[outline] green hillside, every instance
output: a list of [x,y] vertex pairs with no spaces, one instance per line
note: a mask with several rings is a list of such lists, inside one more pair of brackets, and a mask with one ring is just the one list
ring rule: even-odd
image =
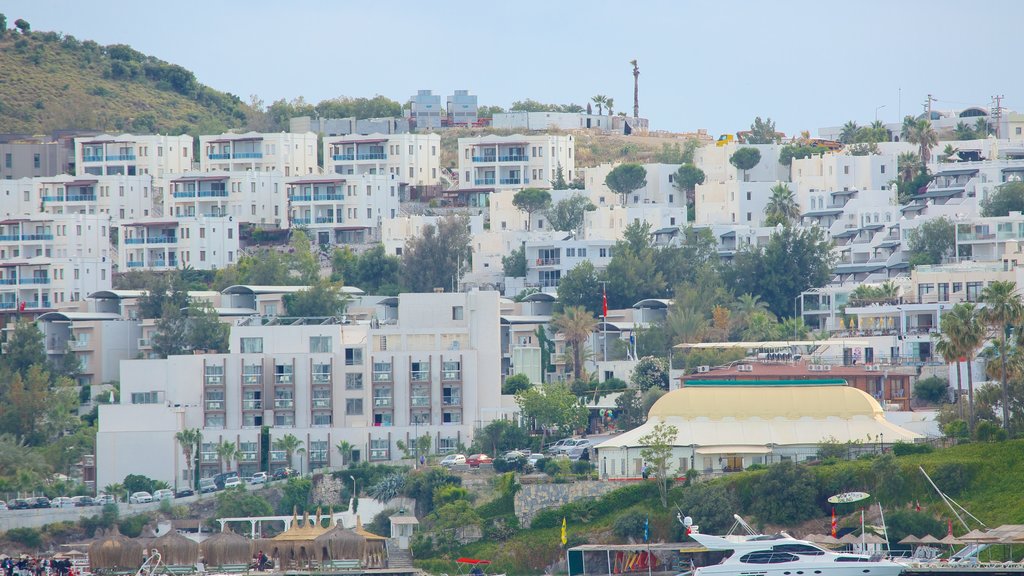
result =
[[124,45],[101,46],[95,42],[49,32],[22,33],[7,29],[0,38],[0,132],[43,134],[54,130],[67,128],[140,133],[213,133],[245,125],[247,106],[236,96],[216,91],[197,82],[193,73],[184,68],[140,53]]

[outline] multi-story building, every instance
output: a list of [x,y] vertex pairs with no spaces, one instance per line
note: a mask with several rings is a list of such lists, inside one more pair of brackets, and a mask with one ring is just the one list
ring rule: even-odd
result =
[[525,242],[525,251],[527,266],[527,284],[551,291],[558,286],[561,278],[570,270],[583,261],[589,261],[599,270],[606,268],[611,261],[615,240],[582,240],[566,240],[554,242]]
[[400,198],[391,175],[363,173],[339,177],[322,177],[294,180],[288,183],[288,196],[290,225],[308,228],[312,234],[312,240],[319,244],[360,243],[379,240],[382,223],[398,216]]
[[459,165],[460,187],[466,189],[485,187],[496,189],[517,189],[529,187],[550,188],[557,171],[561,167],[566,181],[572,181],[575,175],[574,138],[570,135],[523,135],[493,136],[459,138]]
[[493,115],[491,126],[498,129],[521,130],[572,130],[591,129],[627,135],[635,133],[646,133],[648,129],[648,119],[642,118],[625,117],[614,115],[588,114],[584,112],[544,112],[510,111]]
[[212,217],[192,217],[138,220],[120,223],[118,251],[121,271],[138,270],[168,270],[188,266],[197,270],[214,270],[228,266],[236,261],[239,249],[238,222],[228,216]]
[[[499,298],[497,292],[406,294],[384,301],[379,324],[241,325],[232,327],[229,354],[175,356],[162,360],[130,360],[122,362],[120,404],[101,406],[97,439],[98,485],[116,481],[133,472],[175,484],[187,481],[187,468],[173,435],[184,428],[200,428],[204,443],[197,458],[201,475],[210,476],[228,465],[243,474],[288,465],[304,471],[340,465],[337,443],[345,441],[353,447],[353,461],[387,462],[401,457],[396,443],[429,434],[433,451],[444,453],[471,442],[474,429],[502,416],[500,386]],[[302,439],[304,452],[294,454],[292,462],[273,448],[273,440],[290,433]],[[219,461],[213,446],[220,441],[235,442],[239,449],[238,464]],[[269,426],[270,444],[261,441],[261,427]]]
[[412,96],[410,99],[409,115],[412,122],[415,127],[420,130],[441,128],[443,111],[440,95],[434,95],[431,90],[419,90],[416,95]]
[[605,185],[605,180],[609,173],[615,168],[615,164],[603,164],[584,171],[584,181],[586,190],[596,193],[604,200],[596,205],[615,204],[623,204],[627,206],[634,206],[648,204],[655,204],[665,206],[686,207],[686,194],[677,189],[674,184],[675,173],[680,166],[672,164],[643,164],[646,171],[646,185],[629,194],[628,198],[623,199]]
[[102,133],[101,135],[75,138],[74,150],[76,174],[80,176],[150,175],[160,178],[167,174],[184,172],[192,169],[193,157],[193,136],[138,135],[124,134],[117,136]]
[[391,186],[396,186],[403,197],[405,186],[433,186],[439,183],[441,137],[437,134],[370,134],[363,136],[351,136],[339,139],[324,139],[325,173],[345,175],[388,175]]
[[171,180],[168,215],[177,218],[212,217],[230,216],[237,222],[263,227],[287,228],[288,224],[288,203],[285,179],[280,172],[240,171],[242,172],[186,173]]
[[[715,224],[746,224],[759,227],[764,222],[766,206],[771,194],[770,189],[778,183],[790,182],[790,169],[778,162],[781,145],[739,145],[732,143],[725,146],[706,146],[697,150],[695,154],[695,165],[704,171],[706,178],[704,184],[698,185],[695,191],[695,206],[696,224],[702,225]],[[761,154],[760,162],[748,170],[741,170],[730,164],[729,159],[739,148],[756,148]]]
[[455,90],[453,95],[447,96],[447,113],[449,125],[456,126],[471,127],[478,121],[478,100],[476,95],[471,95],[468,90]]
[[208,135],[200,136],[200,154],[199,163],[201,172],[222,171],[226,172],[257,171],[263,172],[276,171],[287,177],[319,173],[318,156],[318,135],[312,132],[300,133],[283,132],[279,133],[262,133],[251,132],[243,134],[228,133],[217,135]]
[[73,160],[69,156],[70,150],[66,139],[62,141],[54,139],[8,135],[0,135],[0,179],[9,180],[37,177],[46,177],[69,173]]
[[78,177],[63,175],[50,178],[32,179],[32,190],[23,189],[19,213],[46,212],[52,214],[104,214],[109,216],[115,226],[121,220],[149,217],[154,214],[154,178],[149,175],[128,176],[124,175]]
[[354,117],[342,118],[314,118],[307,116],[294,117],[289,120],[289,131],[295,133],[313,132],[329,137],[333,137],[354,134],[375,134],[380,133],[389,134],[410,133],[410,119],[403,117],[370,118],[358,119]]
[[111,253],[109,245],[111,219],[107,214],[69,215],[34,214],[23,218],[13,218],[0,221],[0,310],[30,312],[37,312],[56,307],[66,302],[74,302],[93,292],[111,288]]

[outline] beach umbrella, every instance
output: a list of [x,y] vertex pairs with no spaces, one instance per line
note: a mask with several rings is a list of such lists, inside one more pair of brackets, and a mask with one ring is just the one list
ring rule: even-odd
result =
[[201,552],[207,566],[220,566],[230,564],[248,564],[253,558],[252,541],[229,530],[218,533],[203,541],[200,546]]
[[872,533],[866,533],[864,536],[862,541],[866,544],[880,544],[885,543],[885,540],[879,536]]
[[999,540],[998,537],[977,529],[969,532],[959,537],[962,542],[994,542]]
[[329,531],[316,537],[314,541],[314,556],[318,556],[321,561],[332,560],[363,560],[366,551],[367,539],[351,530],[347,530],[340,525],[336,525]]
[[921,537],[920,542],[922,544],[940,544],[941,542],[940,540],[929,534],[924,535],[926,536]]
[[89,549],[90,566],[92,571],[96,572],[101,569],[126,570],[134,571],[141,565],[143,556],[143,546],[138,542],[121,534],[116,525],[112,529],[105,533],[104,536],[91,543]]
[[150,548],[159,551],[163,563],[169,565],[175,565],[192,566],[198,562],[200,547],[198,543],[186,537],[174,530],[170,530],[167,534],[157,538],[150,544]]
[[900,540],[897,544],[920,544],[920,539],[917,537],[911,534]]
[[950,534],[938,541],[943,544],[951,546],[964,544],[963,542],[954,536]]

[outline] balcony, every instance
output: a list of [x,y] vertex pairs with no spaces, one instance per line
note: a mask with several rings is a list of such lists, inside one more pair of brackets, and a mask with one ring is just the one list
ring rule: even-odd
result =
[[263,152],[239,152],[234,155],[234,159],[263,159]]
[[473,156],[472,159],[473,162],[492,163],[497,161],[497,156],[487,155],[482,156]]
[[461,406],[461,396],[444,396],[442,399],[442,404],[445,406]]
[[224,386],[224,381],[223,376],[219,375],[207,375],[205,378],[205,382],[206,386]]
[[201,462],[205,463],[218,462],[220,458],[216,452],[201,452],[200,457]]
[[263,410],[263,404],[261,399],[249,399],[247,400],[243,400],[243,410],[259,411]]
[[560,265],[560,258],[539,258],[535,261],[537,266],[556,266]]
[[253,451],[246,452],[239,452],[236,459],[240,462],[256,462],[258,458],[258,453]]
[[493,185],[495,184],[495,178],[478,178],[474,180],[474,185],[480,186]]
[[122,154],[120,155],[110,155],[106,157],[107,161],[115,162],[120,161],[136,161],[136,154]]
[[196,198],[196,191],[183,191],[181,192],[174,192],[173,195],[174,198]]
[[385,153],[381,152],[382,153],[364,153],[356,155],[356,160],[384,160],[388,157]]
[[393,408],[393,401],[392,397],[374,397],[374,408]]
[[343,201],[346,197],[342,194],[316,194],[312,197],[314,201]]
[[312,376],[312,384],[331,384],[331,373],[314,373]]
[[83,155],[83,162],[101,162],[104,160],[104,156],[100,155]]
[[313,398],[312,401],[312,409],[331,409],[331,398]]
[[21,234],[21,241],[34,241],[53,240],[53,234]]
[[331,156],[333,161],[351,161],[355,160],[355,154],[336,154]]
[[389,371],[375,371],[373,374],[373,382],[392,382],[393,380],[392,373]]
[[40,198],[44,202],[57,202],[64,201],[64,197],[62,196],[45,196],[45,195]]
[[151,236],[146,239],[146,244],[172,244],[177,242],[177,236]]
[[293,385],[293,375],[289,373],[287,374],[275,374],[275,384],[280,385]]
[[244,374],[242,377],[242,384],[248,386],[262,386],[263,382],[262,374]]
[[231,159],[231,153],[208,153],[208,160],[227,160]]
[[292,218],[291,221],[293,225],[307,225],[312,222],[312,218]]
[[68,195],[65,199],[69,202],[87,202],[96,201],[96,195]]
[[270,453],[270,460],[273,462],[282,462],[286,461],[287,457],[287,452],[279,450],[272,450]]
[[129,260],[127,263],[127,267],[130,268],[139,268],[144,267],[144,262],[140,261],[135,261]]
[[0,242],[14,242],[19,240],[19,236],[17,234],[13,235],[0,235]]
[[142,237],[138,237],[134,238],[126,238],[123,242],[127,245],[140,245],[145,243],[146,239]]
[[0,278],[0,285],[14,285],[18,283],[18,282],[17,278]]
[[229,193],[225,190],[202,190],[197,193],[200,198],[206,198],[227,197]]
[[424,382],[429,381],[429,370],[420,370],[418,371],[412,371],[410,375],[410,380],[414,382]]
[[205,409],[208,411],[224,411],[224,406],[222,399],[221,401],[205,401]]
[[295,202],[308,202],[312,200],[312,196],[308,194],[294,194],[289,197],[290,201]]
[[499,180],[499,184],[504,185],[516,185],[524,183],[523,179],[519,178],[503,178]]
[[294,409],[294,400],[289,398],[287,399],[275,399],[274,404],[275,409]]
[[504,156],[499,156],[498,159],[499,162],[528,162],[528,156],[522,155],[506,155]]
[[330,217],[316,217],[314,221],[315,221],[316,224],[325,224],[334,223],[334,219]]
[[447,370],[442,372],[442,380],[449,381],[461,381],[461,370]]
[[413,396],[410,401],[411,407],[430,407],[430,396]]
[[27,278],[23,277],[20,282],[20,284],[25,285],[46,285],[50,283],[50,278],[46,277],[29,277]]

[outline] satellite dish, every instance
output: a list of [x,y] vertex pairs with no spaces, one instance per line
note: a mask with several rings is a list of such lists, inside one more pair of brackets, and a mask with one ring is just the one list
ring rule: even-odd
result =
[[870,498],[870,494],[863,492],[847,492],[835,495],[828,498],[829,503],[837,504],[852,503]]

